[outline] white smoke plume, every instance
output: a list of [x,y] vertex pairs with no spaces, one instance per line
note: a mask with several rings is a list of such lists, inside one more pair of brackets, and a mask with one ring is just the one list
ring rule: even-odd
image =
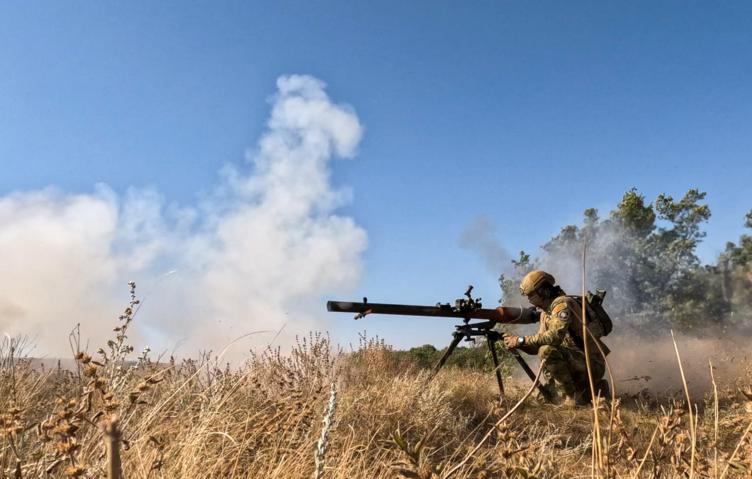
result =
[[[361,256],[367,244],[366,232],[350,218],[337,215],[337,208],[349,200],[348,191],[333,188],[330,181],[330,162],[335,158],[350,158],[355,154],[364,130],[352,108],[331,101],[322,82],[309,76],[280,76],[266,131],[242,168],[226,167],[214,195],[197,205],[185,207],[167,204],[159,192],[132,188],[122,198],[105,185],[98,185],[92,194],[67,193],[53,188],[12,193],[0,198],[0,330],[11,335],[28,334],[37,346],[33,354],[52,356],[69,354],[67,334],[78,322],[94,350],[111,334],[117,317],[128,301],[127,281],[136,280],[139,293],[147,295],[132,330],[136,344],[149,342],[152,349],[180,347],[181,354],[193,354],[199,349],[216,351],[243,334],[264,330],[273,333],[255,336],[257,345],[268,344],[276,334],[276,346],[322,325],[314,311],[321,310],[320,295],[356,282],[361,273]],[[245,341],[240,348],[247,350],[251,343]]]

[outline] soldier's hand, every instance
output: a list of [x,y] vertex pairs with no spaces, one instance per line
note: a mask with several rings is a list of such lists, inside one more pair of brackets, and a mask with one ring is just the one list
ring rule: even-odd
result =
[[509,349],[513,349],[518,347],[519,343],[518,336],[510,335],[505,335],[503,339],[505,346]]

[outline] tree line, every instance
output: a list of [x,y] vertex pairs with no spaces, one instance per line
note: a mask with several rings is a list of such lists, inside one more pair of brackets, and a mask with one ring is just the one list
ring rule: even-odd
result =
[[[696,253],[697,247],[706,234],[702,227],[711,217],[711,209],[705,202],[706,193],[691,188],[679,200],[662,193],[652,202],[647,202],[644,196],[633,187],[624,194],[615,208],[603,219],[595,208],[585,209],[582,224],[564,226],[558,234],[542,246],[539,256],[534,257],[523,251],[512,262],[512,269],[499,277],[503,304],[520,300],[517,289],[521,278],[532,269],[574,270],[580,265],[584,244],[587,257],[587,284],[608,291],[607,306],[611,314],[624,325],[646,331],[669,327],[687,332],[714,326],[724,329],[750,327],[752,316],[752,236],[744,233],[736,242],[728,241],[723,252],[710,264],[702,264]],[[746,228],[752,228],[752,209],[744,219]]]

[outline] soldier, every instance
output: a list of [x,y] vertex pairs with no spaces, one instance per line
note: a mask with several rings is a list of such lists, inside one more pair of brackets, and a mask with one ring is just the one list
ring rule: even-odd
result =
[[[540,322],[538,334],[527,336],[505,335],[504,342],[508,348],[516,348],[528,354],[536,354],[546,361],[544,373],[549,385],[563,400],[563,405],[570,406],[585,403],[590,395],[586,364],[581,332],[582,324],[580,320],[582,314],[581,303],[573,297],[569,296],[557,285],[552,275],[540,270],[533,270],[523,278],[520,287],[521,292],[534,307],[523,309],[520,315],[514,322],[525,324]],[[588,344],[593,381],[602,396],[607,395],[608,383],[602,379],[605,369],[605,360],[591,338]],[[603,343],[597,340],[606,355],[608,350]],[[600,336],[596,330],[595,337]]]

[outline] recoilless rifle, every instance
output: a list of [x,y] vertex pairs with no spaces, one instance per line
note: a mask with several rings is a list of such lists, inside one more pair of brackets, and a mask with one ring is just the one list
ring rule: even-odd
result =
[[[493,309],[484,309],[480,298],[472,298],[473,285],[469,285],[463,298],[455,300],[455,305],[438,303],[434,306],[427,306],[380,303],[369,303],[365,296],[362,302],[328,301],[327,310],[331,312],[344,312],[355,313],[356,320],[372,314],[458,318],[462,319],[462,324],[456,325],[452,340],[444,354],[433,368],[432,377],[441,369],[462,340],[473,341],[477,337],[484,337],[494,363],[494,370],[501,397],[504,397],[504,387],[496,347],[497,342],[502,341],[505,333],[492,329],[499,324],[513,324],[521,315],[521,308],[500,307]],[[535,382],[535,374],[518,352],[512,349],[508,351],[516,360],[531,380]],[[550,392],[538,383],[538,389],[546,399],[550,399]],[[478,322],[470,322],[473,320],[485,320]]]

